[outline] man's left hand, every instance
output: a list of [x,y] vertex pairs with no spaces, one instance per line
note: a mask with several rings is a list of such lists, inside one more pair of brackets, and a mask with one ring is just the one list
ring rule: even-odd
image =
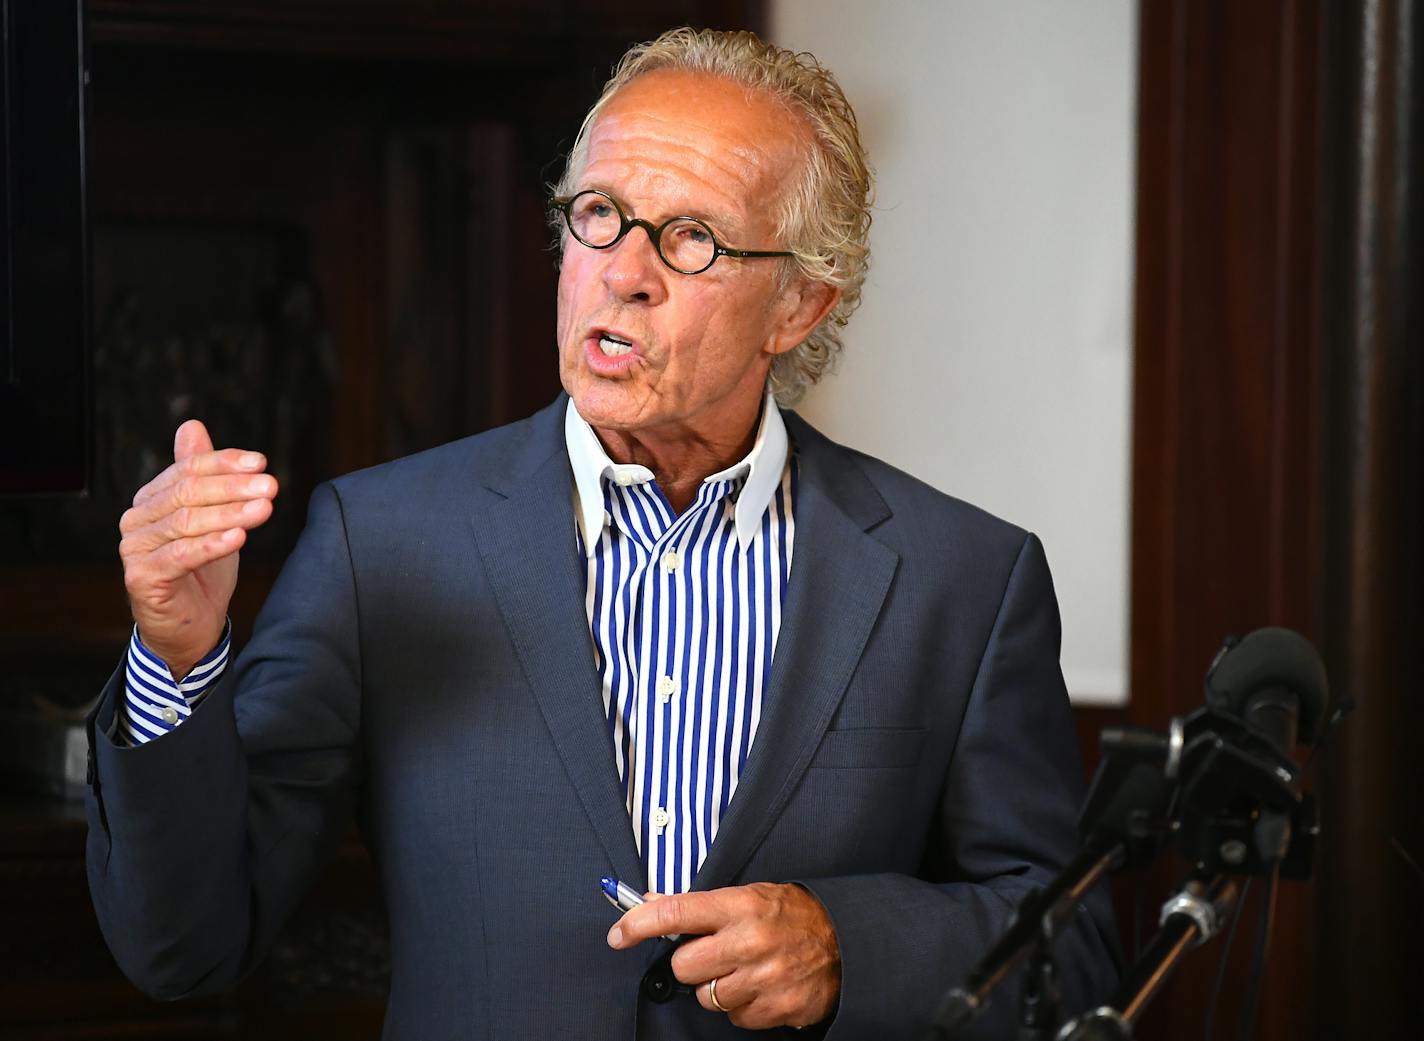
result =
[[[657,936],[680,934],[691,936],[673,955],[670,966],[679,981],[695,987],[698,1002],[711,1011],[725,1010],[735,1025],[751,1029],[811,1025],[826,1019],[836,1007],[840,986],[840,952],[833,927],[821,903],[805,889],[793,884],[756,883],[752,885],[655,897],[627,912],[609,932],[608,942],[614,949],[625,949]],[[715,980],[715,1003],[709,986]]]

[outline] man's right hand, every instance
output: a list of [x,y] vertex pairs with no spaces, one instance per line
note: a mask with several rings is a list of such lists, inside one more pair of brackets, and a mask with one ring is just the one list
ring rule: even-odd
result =
[[235,449],[215,450],[204,424],[190,419],[177,429],[174,448],[175,462],[142,488],[120,520],[120,551],[131,608],[143,644],[167,663],[175,679],[182,679],[221,639],[238,572],[238,552],[250,531],[270,518],[278,485],[275,478],[265,473],[266,460],[263,454]]

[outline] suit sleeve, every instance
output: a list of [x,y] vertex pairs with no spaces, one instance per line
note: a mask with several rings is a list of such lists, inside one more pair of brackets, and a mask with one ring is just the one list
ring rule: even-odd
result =
[[[1029,535],[1011,573],[975,679],[939,803],[922,876],[888,875],[829,878],[802,882],[826,907],[836,930],[842,957],[842,987],[838,1009],[826,1036],[832,1041],[859,1038],[924,1036],[944,993],[964,978],[1007,925],[1014,908],[1026,894],[1050,881],[1078,850],[1075,820],[1083,782],[1071,714],[1059,665],[1060,619],[1049,572],[1039,540]],[[1118,958],[1108,894],[1101,887],[1080,907],[1076,918],[1054,947],[1066,1016],[1108,999],[1117,978]],[[1014,1037],[1020,987],[1016,975],[996,991],[987,1010],[957,1038]]]
[[325,484],[313,493],[306,528],[259,615],[251,644],[184,725],[145,746],[121,747],[110,736],[116,704],[124,695],[123,669],[111,679],[89,726],[93,769],[88,800],[87,866],[91,893],[103,933],[121,969],[144,991],[157,998],[172,998],[218,991],[234,983],[268,949],[281,925],[350,829],[358,754],[360,669],[357,596],[338,493]]

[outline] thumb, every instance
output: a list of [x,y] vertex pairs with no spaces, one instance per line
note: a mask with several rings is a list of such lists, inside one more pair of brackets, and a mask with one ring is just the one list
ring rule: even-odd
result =
[[200,420],[192,419],[183,423],[176,431],[174,445],[174,460],[178,462],[195,455],[212,451],[214,446],[205,425]]

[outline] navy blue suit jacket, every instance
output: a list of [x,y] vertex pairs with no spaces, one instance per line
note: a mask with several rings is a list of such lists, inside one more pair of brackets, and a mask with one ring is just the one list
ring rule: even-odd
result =
[[[120,750],[105,736],[122,686],[116,675],[96,715],[88,856],[91,891],[107,939],[124,972],[156,997],[208,993],[231,985],[263,952],[357,817],[376,863],[391,923],[392,968],[386,1039],[719,1038],[747,1036],[685,994],[664,1005],[648,1001],[642,983],[667,971],[665,943],[618,953],[604,943],[614,914],[596,890],[602,874],[644,884],[602,711],[575,537],[561,398],[533,418],[322,485],[313,495],[307,526],[236,664],[190,721],[152,745]],[[761,725],[733,800],[695,882],[699,890],[764,880],[802,882],[827,908],[841,944],[843,987],[829,1038],[918,1038],[945,988],[963,979],[1030,888],[1044,883],[1077,851],[1074,818],[1082,781],[1058,658],[1060,619],[1038,539],[868,457],[832,443],[790,413],[785,418],[800,466],[795,557]],[[1105,999],[1114,981],[1110,914],[1102,897],[1092,900],[1057,946],[1069,1006]],[[974,1036],[1011,1037],[1015,1000],[1003,994]]]

